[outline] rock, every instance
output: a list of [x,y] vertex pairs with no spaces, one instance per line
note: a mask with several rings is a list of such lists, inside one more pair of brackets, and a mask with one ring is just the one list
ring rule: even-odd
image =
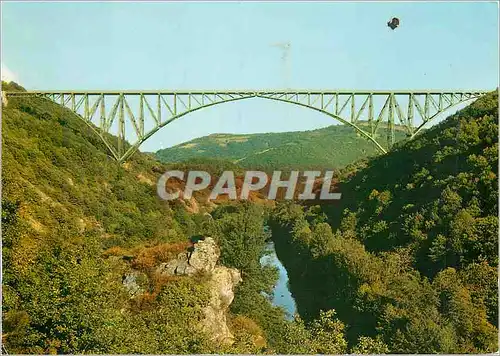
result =
[[166,263],[162,263],[157,270],[160,274],[166,274],[170,276],[175,275],[191,275],[197,272],[196,270],[190,266],[188,260],[189,256],[189,252],[183,252],[177,255],[177,259],[170,261]]
[[192,275],[196,273],[208,273],[214,270],[215,267],[220,255],[220,251],[215,241],[210,237],[208,237],[203,240],[199,240],[195,243],[190,251],[183,252],[178,255],[176,259],[160,265],[157,270],[160,274],[175,275]]
[[242,280],[240,272],[236,269],[216,265],[220,256],[220,250],[213,238],[209,237],[204,238],[198,237],[192,240],[194,244],[188,251],[180,253],[177,258],[166,263],[162,263],[157,269],[157,273],[169,275],[181,275],[190,276],[197,273],[203,274],[209,277],[207,282],[210,290],[210,298],[209,303],[203,310],[204,317],[200,324],[201,328],[210,335],[215,342],[230,344],[234,343],[234,338],[227,325],[226,314],[229,306],[232,302],[234,298],[234,287]]
[[143,293],[143,289],[139,286],[138,282],[138,278],[141,277],[141,273],[137,271],[133,271],[124,275],[122,279],[122,283],[132,297],[137,295],[138,294]]
[[201,323],[202,329],[210,335],[211,335],[213,340],[220,343],[231,344],[234,342],[234,338],[227,325],[226,313],[229,306],[232,302],[234,298],[234,287],[242,280],[240,272],[235,269],[222,266],[216,266],[211,274],[211,278],[208,283],[209,283],[211,294],[209,305],[203,309],[204,317]]
[[221,308],[225,308],[229,306],[232,302],[234,298],[234,292],[233,290],[236,285],[242,281],[240,272],[236,269],[223,266],[217,266],[212,273],[210,282],[214,288],[217,292],[218,306]]
[[200,325],[202,329],[210,335],[215,342],[230,344],[234,343],[234,338],[227,325],[226,314],[229,306],[232,302],[234,298],[234,287],[242,280],[240,272],[236,269],[216,265],[220,256],[220,250],[214,239],[210,237],[202,237],[198,236],[192,239],[193,245],[189,250],[178,254],[177,258],[166,263],[162,263],[157,269],[157,273],[171,276],[176,275],[190,276],[199,273],[203,274],[209,277],[207,282],[210,290],[210,299],[209,303],[203,310],[204,317]]
[[205,240],[201,240],[194,245],[194,249],[190,256],[188,261],[190,266],[194,267],[197,271],[208,272],[213,270],[220,256],[220,250],[213,238],[209,237],[208,236]]

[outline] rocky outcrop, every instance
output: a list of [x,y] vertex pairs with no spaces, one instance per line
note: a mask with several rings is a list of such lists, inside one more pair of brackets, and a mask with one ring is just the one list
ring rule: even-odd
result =
[[225,343],[230,344],[234,341],[234,337],[230,331],[227,325],[226,313],[234,298],[234,288],[242,279],[239,271],[234,269],[223,266],[216,266],[211,273],[211,278],[209,282],[211,294],[209,305],[203,309],[204,317],[201,324],[203,330],[212,336],[214,340],[220,343]]
[[138,280],[141,276],[141,274],[137,271],[133,271],[123,275],[122,279],[122,283],[125,287],[131,296],[132,297],[134,297],[139,294],[144,292],[143,288],[141,288],[138,282]]
[[208,237],[207,239],[201,240],[196,243],[187,251],[180,253],[176,259],[160,265],[157,271],[161,274],[174,275],[187,275],[189,276],[198,273],[208,273],[213,271],[220,256],[220,251],[216,243],[212,238]]
[[209,276],[208,284],[210,291],[210,297],[209,304],[203,309],[204,317],[201,323],[201,328],[211,336],[215,342],[231,344],[234,338],[227,325],[226,313],[234,298],[234,287],[242,280],[240,272],[236,269],[218,265],[217,262],[220,256],[220,249],[212,238],[208,237],[197,242],[187,251],[179,254],[177,259],[161,264],[156,271],[161,274],[165,274],[170,276],[179,275],[191,276],[195,274],[203,274]]

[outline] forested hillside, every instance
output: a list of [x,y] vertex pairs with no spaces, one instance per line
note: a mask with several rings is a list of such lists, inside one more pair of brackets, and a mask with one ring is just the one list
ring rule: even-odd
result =
[[[209,136],[198,138],[174,147],[160,150],[156,154],[158,159],[164,162],[180,162],[192,159],[215,158],[228,160],[248,169],[257,169],[266,171],[281,170],[294,170],[332,169],[342,167],[359,159],[380,154],[374,144],[359,136],[353,128],[343,125],[334,125],[325,128],[309,131],[239,135],[227,134],[214,134]],[[379,131],[380,139],[385,146],[387,131],[383,127]],[[396,140],[402,140],[406,135],[400,130],[396,130]]]
[[[190,232],[175,216],[184,213],[156,199],[155,181],[163,167],[145,155],[136,155],[133,160],[122,167],[106,154],[105,147],[91,130],[68,110],[39,98],[12,98],[2,109],[2,166],[3,340],[10,353],[67,353],[176,352],[201,351],[206,341],[202,336],[191,337],[186,325],[192,325],[199,311],[180,313],[174,308],[166,308],[163,315],[139,312],[122,284],[122,277],[142,253],[160,261],[179,253]],[[196,288],[192,281],[186,279],[167,285],[149,304],[162,305],[162,300],[173,294],[181,301],[203,300],[203,287]],[[110,256],[119,249],[126,249],[129,261]],[[3,83],[3,90],[23,89]],[[162,318],[172,318],[170,325],[161,324]],[[157,245],[157,256],[147,249]]]
[[[167,166],[140,152],[124,165],[114,162],[95,133],[69,111],[41,98],[12,98],[2,109],[2,174],[3,342],[10,353],[306,353],[481,353],[497,351],[498,313],[498,95],[492,93],[411,141],[399,145],[386,155],[362,160],[341,170],[336,180],[343,199],[331,205],[304,207],[295,203],[259,204],[249,201],[212,204],[161,201],[156,195],[156,180],[166,169],[205,170],[216,174],[229,168],[240,175],[245,168],[222,159],[197,158]],[[200,328],[224,279],[210,274],[164,275],[165,266],[196,248],[192,241],[211,236],[219,248],[218,271],[242,275],[236,286],[222,285],[235,295],[227,309],[220,309],[210,328]],[[264,227],[269,219],[278,256],[287,267],[291,289],[301,317],[287,321],[282,310],[272,305],[269,297],[277,277],[277,270],[260,264],[269,237]],[[226,327],[233,341],[221,343],[216,337]],[[14,84],[3,84],[3,90],[24,90]]]
[[293,203],[281,204],[273,213],[273,226],[275,230],[278,256],[284,261],[291,279],[290,284],[301,315],[306,319],[315,317],[323,310],[335,309],[341,321],[345,323],[349,342],[361,345],[376,352],[407,353],[482,353],[498,351],[498,92],[485,96],[415,139],[397,147],[386,155],[359,162],[343,170],[338,191],[344,193],[339,204],[305,208]]
[[[271,291],[276,279],[276,269],[258,264],[268,237],[263,227],[267,214],[264,206],[251,203],[223,204],[219,207],[199,205],[188,210],[185,203],[161,201],[156,195],[156,180],[167,168],[148,155],[138,154],[121,166],[107,154],[104,145],[88,126],[68,110],[41,98],[10,98],[2,108],[2,342],[9,353],[28,354],[68,353],[147,354],[240,353],[319,353],[344,352],[346,348],[343,325],[332,311],[306,323],[300,320],[286,321],[283,310],[273,306],[263,294]],[[164,274],[165,266],[193,251],[200,237],[213,237],[220,249],[217,272],[176,275]],[[212,161],[208,168],[206,162],[177,165],[170,168],[219,170],[228,168],[226,162]],[[233,336],[230,342],[216,340],[225,329]],[[3,90],[25,90],[14,83],[2,83]],[[226,282],[234,273],[241,274],[241,281]],[[200,268],[215,271],[213,266],[201,264]],[[230,303],[230,308],[221,309],[221,302]]]

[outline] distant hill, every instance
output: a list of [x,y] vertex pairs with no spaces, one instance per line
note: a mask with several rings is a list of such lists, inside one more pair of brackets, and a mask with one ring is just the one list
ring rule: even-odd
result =
[[[180,162],[196,158],[215,158],[229,160],[245,168],[250,168],[268,170],[280,169],[284,170],[295,169],[327,169],[343,167],[359,159],[378,154],[379,152],[373,143],[362,137],[351,128],[345,125],[333,125],[323,128],[309,131],[251,134],[214,134],[192,140],[170,148],[159,150],[156,154],[158,159],[166,163]],[[387,130],[383,128],[379,130],[381,141],[385,143]],[[396,129],[396,140],[404,139],[405,135],[401,129]]]

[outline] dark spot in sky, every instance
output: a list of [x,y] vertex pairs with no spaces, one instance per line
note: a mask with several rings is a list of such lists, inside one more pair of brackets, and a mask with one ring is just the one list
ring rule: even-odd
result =
[[393,30],[399,26],[400,22],[398,18],[395,17],[393,18],[387,23],[388,27],[389,27]]

